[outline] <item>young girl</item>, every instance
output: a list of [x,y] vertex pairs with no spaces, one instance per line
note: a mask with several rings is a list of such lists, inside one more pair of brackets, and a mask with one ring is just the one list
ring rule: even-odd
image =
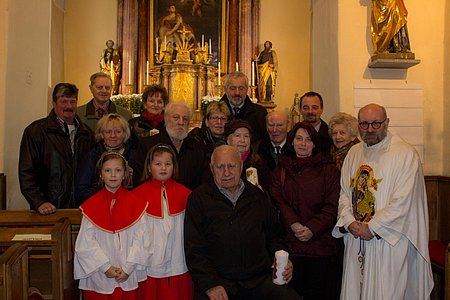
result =
[[80,280],[78,287],[84,291],[84,299],[106,300],[113,299],[139,299],[137,288],[139,282],[146,280],[145,266],[148,258],[148,253],[144,248],[143,242],[146,228],[146,219],[145,215],[147,204],[146,200],[136,198],[123,187],[127,185],[127,162],[121,154],[111,151],[107,151],[101,155],[96,168],[99,175],[99,184],[104,187],[80,206],[83,215],[79,234],[76,241],[74,263],[74,278]]
[[148,278],[145,284],[145,299],[156,299],[161,300],[168,299],[176,299],[180,300],[193,299],[193,292],[191,279],[185,262],[184,245],[184,219],[185,209],[190,190],[172,179],[176,177],[178,167],[174,152],[170,146],[163,144],[158,144],[148,151],[145,163],[146,169],[144,175],[146,182],[132,191],[137,197],[148,201],[147,214],[147,220],[148,232],[152,233],[147,238],[152,252],[147,269]]

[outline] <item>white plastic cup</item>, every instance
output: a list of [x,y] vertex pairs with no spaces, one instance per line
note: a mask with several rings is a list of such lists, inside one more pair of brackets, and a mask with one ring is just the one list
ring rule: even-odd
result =
[[276,269],[274,269],[273,276],[273,283],[277,284],[278,285],[283,285],[287,283],[283,278],[282,274],[285,270],[285,268],[288,262],[289,254],[289,253],[283,250],[280,250],[275,252]]

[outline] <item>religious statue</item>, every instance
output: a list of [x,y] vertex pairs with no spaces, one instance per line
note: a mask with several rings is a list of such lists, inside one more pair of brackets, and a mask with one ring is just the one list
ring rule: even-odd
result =
[[112,82],[113,90],[113,94],[118,94],[119,88],[120,79],[121,71],[121,57],[119,51],[116,49],[114,49],[114,41],[109,39],[106,43],[107,48],[103,50],[102,56],[100,62],[100,70],[104,73],[110,75]]
[[258,74],[258,83],[259,97],[260,101],[270,101],[274,98],[275,92],[276,80],[276,76],[278,65],[276,53],[272,48],[272,42],[266,41],[264,44],[264,50],[260,52],[257,58]]
[[290,109],[289,114],[290,112],[291,124],[292,126],[301,121],[300,106],[300,98],[298,93],[295,93],[294,98],[293,104]]
[[403,53],[410,52],[410,46],[407,27],[407,10],[404,4],[403,0],[372,0],[371,32],[374,54],[389,53]]

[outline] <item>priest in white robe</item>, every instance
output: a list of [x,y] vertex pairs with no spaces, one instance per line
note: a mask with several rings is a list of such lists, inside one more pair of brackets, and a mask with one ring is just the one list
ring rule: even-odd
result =
[[342,283],[341,299],[349,300],[358,299],[429,299],[433,284],[430,260],[428,250],[428,213],[425,186],[421,163],[418,155],[414,148],[397,136],[388,131],[389,120],[384,107],[374,104],[369,104],[361,109],[358,115],[359,129],[363,142],[351,148],[342,166],[338,220],[333,232],[333,236],[344,239],[345,246],[344,263],[344,271]]

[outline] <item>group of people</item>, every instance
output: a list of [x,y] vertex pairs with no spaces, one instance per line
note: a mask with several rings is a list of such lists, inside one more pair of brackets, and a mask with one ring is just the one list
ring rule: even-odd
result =
[[[91,77],[92,100],[77,110],[78,89],[71,83],[59,83],[53,90],[53,109],[47,117],[34,122],[25,129],[20,150],[19,171],[20,187],[31,208],[42,214],[50,214],[60,208],[79,207],[84,215],[75,248],[75,275],[87,299],[302,299],[363,299],[425,299],[429,297],[433,284],[427,245],[428,237],[428,213],[421,163],[416,151],[399,137],[388,131],[389,121],[385,108],[374,103],[360,109],[357,118],[345,113],[336,113],[327,124],[321,117],[325,104],[319,92],[306,92],[298,102],[303,121],[291,125],[289,115],[283,111],[268,112],[248,99],[248,78],[242,72],[233,72],[224,79],[225,94],[220,101],[209,104],[201,127],[188,130],[193,111],[185,102],[169,102],[166,89],[152,85],[143,92],[144,112],[136,119],[110,101],[111,81],[107,75],[98,72]],[[284,286],[272,283],[278,266],[274,256],[278,250],[288,251],[290,259],[282,271]]]

